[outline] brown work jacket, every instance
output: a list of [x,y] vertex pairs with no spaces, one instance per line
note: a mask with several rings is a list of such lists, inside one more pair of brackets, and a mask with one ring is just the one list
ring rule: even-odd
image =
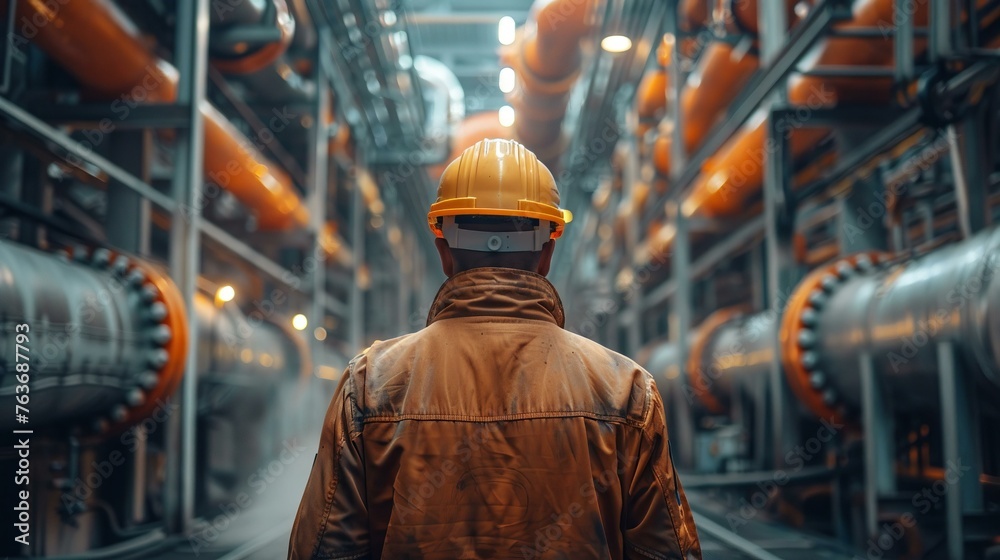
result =
[[564,311],[554,287],[541,275],[507,268],[477,268],[453,276],[441,288],[430,310],[426,327],[419,332],[374,344],[349,364],[326,414],[319,449],[291,532],[289,559],[568,559],[701,559],[701,552],[692,516],[671,460],[663,406],[652,377],[632,360],[563,329]]

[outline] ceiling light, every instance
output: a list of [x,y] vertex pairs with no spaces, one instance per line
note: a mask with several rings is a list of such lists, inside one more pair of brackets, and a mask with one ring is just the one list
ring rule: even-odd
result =
[[513,68],[505,67],[500,70],[499,77],[499,89],[504,93],[509,93],[514,90],[516,77]]
[[235,296],[235,290],[232,286],[228,285],[224,285],[217,290],[216,296],[218,301],[223,302],[228,302],[233,300]]
[[314,331],[315,338],[319,341],[324,341],[327,337],[327,330],[322,327],[317,327]]
[[292,321],[292,326],[297,330],[301,331],[305,329],[308,325],[308,320],[305,315],[300,313],[293,316]]
[[513,125],[515,120],[515,112],[512,106],[506,105],[500,108],[498,112],[498,116],[500,124],[505,127],[509,127]]
[[501,45],[509,45],[514,42],[515,34],[515,22],[513,18],[509,16],[504,16],[499,20],[498,29],[498,39]]
[[604,38],[601,42],[601,48],[608,52],[617,53],[628,51],[632,47],[632,42],[628,37],[621,35],[611,35]]

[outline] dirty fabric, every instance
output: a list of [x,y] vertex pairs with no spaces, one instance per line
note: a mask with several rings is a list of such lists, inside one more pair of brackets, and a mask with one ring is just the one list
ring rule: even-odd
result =
[[427,327],[417,333],[374,344],[350,363],[327,412],[320,446],[293,528],[288,558],[339,559],[369,558],[443,560],[483,558],[606,559],[683,559],[701,557],[694,524],[670,458],[663,406],[651,376],[630,359],[563,329],[563,307],[552,285],[538,274],[505,268],[477,268],[453,276],[441,288],[430,310]]

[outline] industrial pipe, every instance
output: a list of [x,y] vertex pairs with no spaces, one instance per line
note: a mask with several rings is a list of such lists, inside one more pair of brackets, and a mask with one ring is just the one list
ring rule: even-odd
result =
[[198,294],[195,299],[195,312],[198,320],[200,336],[197,342],[198,371],[199,377],[212,377],[221,378],[228,375],[237,375],[254,378],[261,385],[267,384],[267,380],[276,381],[289,372],[300,378],[308,378],[312,372],[309,351],[302,338],[280,327],[276,322],[255,316],[252,321],[234,304],[219,304],[203,294]]
[[[914,410],[938,408],[938,342],[953,343],[966,371],[974,376],[978,390],[995,397],[1000,394],[1000,281],[995,277],[1000,267],[1000,228],[993,228],[965,241],[946,246],[920,258],[890,267],[876,266],[885,259],[873,254],[854,256],[812,272],[797,288],[789,302],[781,327],[782,359],[787,377],[794,392],[817,416],[843,415],[845,410],[859,409],[862,396],[859,357],[866,352],[896,407]],[[914,386],[928,390],[913,391]]]
[[644,75],[638,87],[636,94],[636,106],[639,119],[637,134],[640,139],[661,120],[666,104],[666,90],[669,84],[666,68],[670,61],[674,44],[674,39],[664,35],[656,51],[658,67]]
[[[709,217],[733,216],[743,212],[749,199],[759,192],[763,181],[766,137],[768,124],[766,117],[751,120],[706,163],[683,204],[685,214]],[[872,77],[837,77],[801,75],[790,80],[788,95],[791,104],[814,109],[845,103],[888,104],[892,90],[892,78]],[[889,42],[861,37],[839,36],[828,38],[809,68],[852,66],[890,68],[894,60],[894,50]],[[893,21],[894,0],[862,0],[854,4],[852,19],[834,26],[840,31],[861,30],[877,27],[880,22]],[[813,128],[796,128],[789,133],[791,157],[797,158],[817,145],[827,134],[826,130]],[[928,3],[917,3],[911,16],[917,28],[927,23]],[[914,53],[918,55],[926,49],[926,42],[922,37],[914,40]],[[977,8],[986,5],[989,0],[977,0]]]
[[[723,113],[758,68],[758,57],[748,52],[741,51],[727,42],[717,41],[706,46],[696,69],[688,77],[681,95],[682,126],[686,152],[690,153],[698,147]],[[672,144],[672,134],[662,134],[657,140],[654,147],[654,162],[659,172],[664,175],[669,175]]]
[[[172,281],[155,266],[103,249],[91,250],[79,248],[61,258],[9,242],[0,242],[0,312],[5,318],[7,337],[12,342],[0,348],[0,358],[5,373],[0,380],[0,401],[12,411],[19,391],[15,363],[27,363],[30,392],[29,423],[34,428],[57,426],[67,429],[72,423],[85,422],[97,431],[107,430],[111,421],[122,425],[143,419],[171,395],[182,377],[187,345],[186,317],[180,294]],[[13,343],[16,332],[26,334],[22,352]],[[13,413],[0,420],[5,429],[15,425]]]
[[561,130],[571,89],[578,79],[582,59],[581,44],[593,27],[592,13],[600,3],[596,0],[537,0],[532,7],[528,22],[521,30],[515,44],[501,52],[501,60],[516,71],[518,86],[507,98],[516,111],[517,119],[514,125],[517,139],[538,155],[541,160],[551,163],[561,154],[564,148],[561,138]]
[[767,312],[748,316],[741,307],[720,309],[702,321],[692,339],[692,344],[687,366],[689,390],[705,409],[714,414],[723,414],[728,411],[736,388],[760,381],[770,370],[770,365],[774,356],[774,344],[777,322],[775,314]]
[[[176,101],[178,73],[172,66],[152,54],[138,29],[108,0],[77,0],[61,4],[59,10],[48,11],[43,3],[20,0],[18,4],[18,18],[47,22],[37,26],[37,33],[31,40],[81,82],[85,87],[104,98],[117,98],[111,105],[112,111],[127,119],[129,107],[144,101],[167,103]],[[255,214],[260,229],[283,230],[307,226],[308,212],[287,173],[278,166],[266,160],[247,138],[242,134],[217,110],[206,102],[200,107],[205,118],[205,174],[221,187],[229,191]]]
[[212,11],[212,30],[210,46],[213,56],[212,64],[221,71],[230,74],[251,74],[265,69],[278,61],[290,46],[297,27],[285,0],[245,0],[238,2],[219,3]]

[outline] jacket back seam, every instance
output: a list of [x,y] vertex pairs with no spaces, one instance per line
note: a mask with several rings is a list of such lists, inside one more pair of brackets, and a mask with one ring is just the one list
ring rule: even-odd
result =
[[579,417],[642,428],[645,424],[645,420],[637,420],[625,417],[605,415],[583,411],[540,411],[534,412],[487,416],[452,414],[426,413],[414,413],[391,415],[383,415],[363,416],[362,424],[379,423],[389,423],[407,420],[430,421],[453,421],[475,423],[488,423],[506,421]]

